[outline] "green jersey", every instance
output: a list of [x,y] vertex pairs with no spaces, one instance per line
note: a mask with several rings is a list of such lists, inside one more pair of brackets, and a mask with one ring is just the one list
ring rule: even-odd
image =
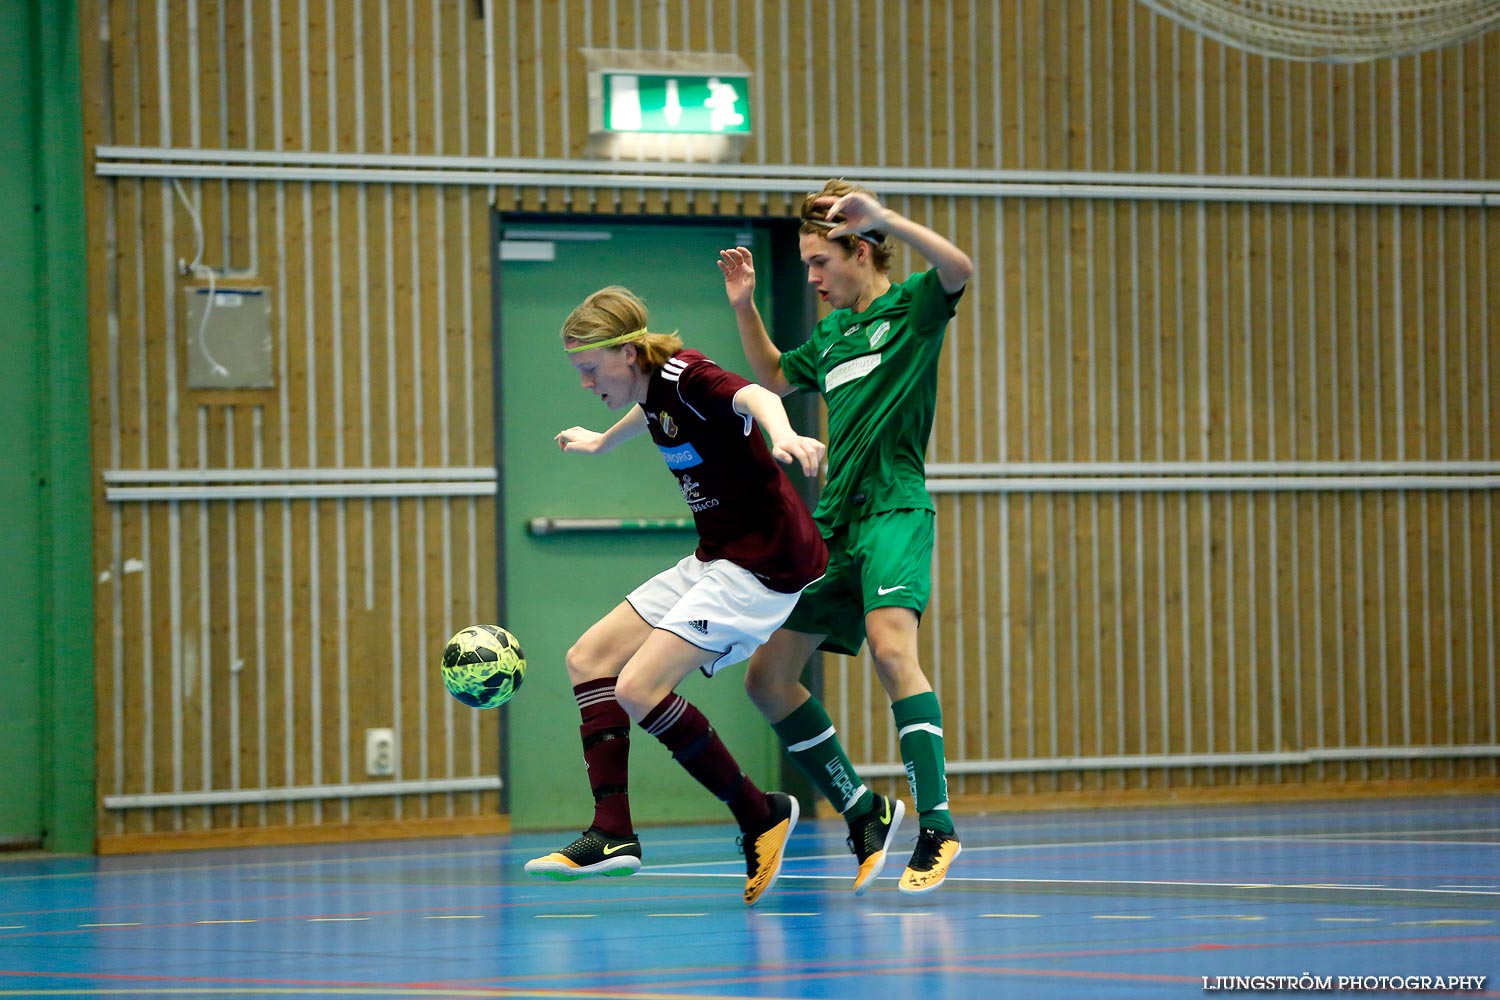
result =
[[937,368],[946,326],[963,291],[947,294],[933,268],[892,287],[860,314],[842,308],[821,319],[807,342],[781,356],[780,366],[792,387],[820,390],[828,408],[828,478],[813,516],[826,533],[847,521],[894,509],[935,509],[925,486],[925,456],[937,401]]

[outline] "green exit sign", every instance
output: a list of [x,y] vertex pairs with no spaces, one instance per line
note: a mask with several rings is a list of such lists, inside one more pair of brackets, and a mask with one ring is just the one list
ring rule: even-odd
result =
[[603,123],[605,131],[692,134],[746,134],[752,132],[748,97],[748,76],[724,74],[653,74],[607,71],[603,73]]

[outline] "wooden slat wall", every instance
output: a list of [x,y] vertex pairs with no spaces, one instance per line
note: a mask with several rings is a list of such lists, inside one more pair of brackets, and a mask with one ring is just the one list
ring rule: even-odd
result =
[[[578,158],[588,145],[584,47],[733,51],[752,66],[756,129],[745,163],[825,165],[827,175],[910,167],[1424,179],[1500,179],[1500,35],[1419,56],[1355,66],[1307,65],[1250,56],[1191,34],[1129,0],[784,1],[82,0],[87,144]],[[1500,743],[1496,492],[945,495],[923,653],[944,701],[953,760]],[[967,247],[979,268],[950,332],[933,462],[1140,460],[1496,460],[1500,385],[1500,224],[1495,209],[902,196],[889,202]],[[227,285],[268,286],[275,302],[276,389],[233,393],[188,391],[180,260],[195,252],[190,216],[167,182],[93,179],[87,193],[97,469],[491,465],[488,210],[789,214],[797,193],[192,181],[183,190],[204,216],[204,257]],[[359,781],[362,728],[394,722],[404,734],[402,778],[494,773],[494,720],[455,711],[426,684],[434,636],[495,604],[493,503],[467,499],[105,504],[97,506],[100,787],[103,794]],[[955,778],[955,795],[1272,783],[1329,787],[1359,779],[1494,777],[1495,758],[1248,768],[1144,768]],[[105,835],[486,814],[496,807],[491,793],[127,812],[103,817]],[[888,711],[867,663],[831,660],[827,698],[858,761],[896,760]]]
[[[439,498],[107,504],[98,507],[100,588],[100,787],[103,794],[268,788],[364,781],[364,728],[393,725],[403,738],[396,780],[493,775],[498,771],[496,721],[433,691],[432,665],[444,635],[495,607],[493,500]],[[175,261],[195,252],[190,216],[167,183],[132,180],[92,186],[91,294],[109,320],[95,330],[96,454],[100,468],[274,468],[493,465],[489,334],[489,210],[484,200],[454,189],[290,183],[187,183],[184,192],[203,212],[206,262],[222,269],[220,286],[268,286],[275,306],[276,389],[261,391],[192,391],[185,384],[187,337]],[[89,143],[406,152],[483,142],[483,28],[454,5],[255,4],[109,4],[88,12]],[[488,792],[113,812],[103,818],[103,836],[258,826],[308,826],[495,814],[498,797]]]

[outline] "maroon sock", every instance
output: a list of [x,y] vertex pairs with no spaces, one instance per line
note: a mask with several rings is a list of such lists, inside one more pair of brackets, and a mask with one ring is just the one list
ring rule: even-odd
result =
[[614,837],[629,837],[633,832],[628,793],[628,767],[630,718],[615,698],[616,679],[611,677],[582,683],[574,687],[575,698],[579,706],[582,722],[580,727],[584,756],[595,803],[593,826]]
[[702,713],[679,695],[671,693],[642,719],[641,726],[665,745],[677,760],[695,779],[729,807],[743,830],[760,827],[769,816],[767,797],[740,769],[737,763]]

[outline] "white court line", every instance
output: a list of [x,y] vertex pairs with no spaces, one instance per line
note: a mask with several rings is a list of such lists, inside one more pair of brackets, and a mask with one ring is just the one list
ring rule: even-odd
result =
[[[89,871],[0,876],[0,884],[87,878],[102,880],[145,875],[212,872],[227,868],[239,871],[336,867],[347,871],[373,864],[491,858],[504,851],[524,852],[523,848],[509,846],[469,850],[437,850],[337,858],[332,857],[252,862],[231,860],[204,864],[143,867],[108,871]],[[1146,846],[1164,844],[1266,842],[1312,840],[1369,845],[1379,832],[1362,838],[1356,833],[1296,833],[1259,835],[1163,837],[1156,838],[993,845],[964,845],[964,854],[1111,846]],[[1439,846],[1495,846],[1500,843],[1500,827],[1389,831],[1402,836],[1483,833],[1496,835],[1495,842],[1417,841],[1373,841],[1394,844],[1431,844]],[[651,840],[653,849],[722,844],[733,841],[730,836],[704,836]],[[797,860],[823,860],[853,857],[847,853],[808,856]],[[1134,821],[1107,821],[1102,825],[1134,825]],[[1036,824],[1020,823],[1016,829],[1047,828]],[[1343,814],[1334,812],[1325,815],[1336,819]],[[744,864],[739,858],[726,864]],[[515,835],[494,834],[502,838]],[[220,848],[226,853],[236,849]],[[1311,820],[1317,816],[1298,817]]]
[[1377,846],[1435,846],[1458,847],[1491,847],[1500,846],[1500,839],[1489,841],[1430,840],[1404,839],[1400,840],[1381,837],[1351,837],[1341,834],[1309,834],[1307,835],[1267,837],[1247,837],[1234,839],[1247,842],[1294,843],[1300,842],[1325,844],[1352,845],[1364,847]]
[[[1500,843],[1500,828],[1476,828],[1447,831],[1401,831],[1404,836],[1444,833],[1494,833],[1498,839],[1494,842],[1478,841],[1369,840],[1342,834],[1300,834],[1145,838],[974,845],[964,843],[963,854],[986,853],[1003,853],[1112,847],[1182,846],[1192,844],[1223,844],[1314,841],[1322,843],[1352,843],[1364,846],[1375,844],[1430,844],[1438,846],[1494,846]],[[811,861],[845,860],[853,858],[848,852],[799,856],[788,860]],[[716,865],[721,864],[742,865],[742,861],[735,859],[722,862],[714,861],[701,863]],[[667,865],[659,867],[692,867],[688,865]]]
[[[1104,847],[1171,845],[1178,846],[1189,843],[1210,842],[1233,842],[1241,838],[1210,837],[1204,838],[1169,838],[1101,840],[1023,844],[975,845],[964,844],[963,852],[966,856],[976,853],[1002,853],[1026,851]],[[743,869],[743,859],[736,858],[723,861],[704,861],[650,866],[652,870],[663,869],[700,868],[707,866],[736,866]],[[785,861],[831,861],[844,860],[852,862],[853,857],[848,851],[838,853],[788,856]]]
[[1469,828],[1409,829],[1382,831],[1350,831],[1319,833],[1248,835],[1229,839],[1314,839],[1390,835],[1398,834],[1404,836],[1430,836],[1435,835],[1485,833],[1500,836],[1500,827],[1489,826]]
[[[1468,896],[1500,896],[1500,890],[1459,890],[1436,888],[1411,888],[1363,885],[1311,885],[1303,883],[1267,883],[1217,882],[1178,880],[1132,880],[982,877],[949,875],[946,881],[973,884],[1015,885],[1142,886],[1235,889],[1344,889],[1365,892],[1411,893]],[[695,871],[663,871],[655,866],[638,870],[634,878],[652,875],[663,878],[702,878],[707,879],[744,878],[742,874]],[[778,880],[844,881],[843,875],[812,875],[790,874],[783,871]],[[879,881],[894,881],[897,876],[886,876]],[[659,866],[685,869],[688,865]],[[787,857],[786,861],[805,860]]]
[[1374,889],[1393,888],[1382,884],[1323,883],[1289,883],[1279,886],[1289,888],[1332,889]]

